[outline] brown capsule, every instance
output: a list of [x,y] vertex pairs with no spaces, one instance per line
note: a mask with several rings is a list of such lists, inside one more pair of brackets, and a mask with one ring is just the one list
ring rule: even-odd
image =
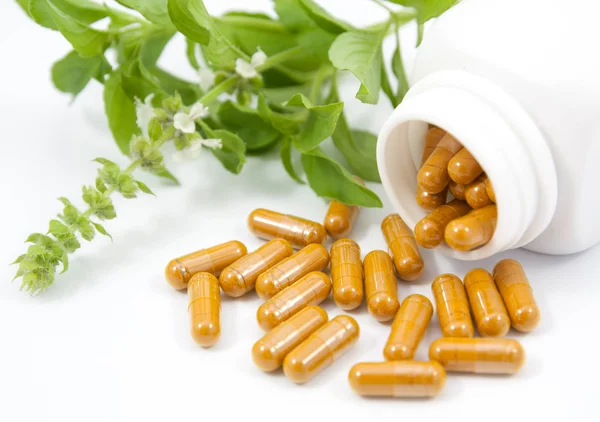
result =
[[441,206],[420,220],[415,227],[415,239],[420,246],[427,248],[437,248],[444,240],[445,230],[447,225],[453,220],[467,214],[472,209],[464,202],[456,199],[446,204]]
[[273,239],[260,247],[255,251],[245,256],[222,271],[219,279],[221,287],[225,294],[232,297],[239,297],[254,289],[258,277],[264,272],[286,258],[293,254],[293,249],[290,243],[283,239]]
[[515,260],[509,259],[505,259],[496,264],[493,273],[494,280],[496,284],[508,311],[512,325],[517,330],[523,332],[530,332],[536,328],[540,320],[540,311],[533,294],[531,286],[521,264]]
[[446,189],[439,193],[435,194],[431,194],[425,191],[418,185],[416,195],[416,201],[419,206],[423,209],[427,211],[431,211],[442,205],[446,203],[447,199],[448,190]]
[[422,157],[420,165],[423,166],[428,158],[430,157],[440,142],[442,138],[446,135],[445,131],[437,127],[431,127],[428,131],[425,137],[424,146]]
[[329,254],[326,248],[319,244],[312,244],[307,246],[295,254],[285,259],[266,271],[258,277],[255,288],[259,297],[266,300],[273,297],[287,287],[307,274],[314,271],[320,271],[327,267],[329,260]]
[[455,198],[462,201],[466,200],[465,189],[466,191],[467,186],[465,185],[458,184],[450,179],[448,187],[450,194]]
[[331,282],[328,276],[321,272],[316,271],[308,274],[292,285],[283,290],[263,304],[258,308],[257,315],[257,320],[260,327],[267,331],[272,329],[287,320],[300,311],[308,306],[317,305],[324,301],[329,295],[331,288]]
[[471,270],[467,273],[464,279],[464,283],[478,331],[481,336],[500,337],[506,335],[510,328],[510,320],[501,296],[497,288],[491,275],[484,269],[479,268]]
[[[340,239],[348,236],[359,213],[360,207],[358,206],[349,206],[333,199],[330,203],[324,222],[324,226],[328,235],[333,239]],[[354,179],[364,187],[364,182],[359,178],[355,176]]]
[[328,315],[323,309],[317,306],[309,306],[299,312],[288,320],[282,323],[266,334],[260,340],[256,342],[252,349],[252,355],[254,363],[262,370],[266,372],[270,372],[277,369],[281,366],[286,355],[301,343],[309,336],[328,321]]
[[429,299],[416,293],[405,298],[395,318],[385,347],[383,353],[386,360],[407,360],[412,359],[432,317],[433,307]]
[[394,272],[393,263],[391,258],[388,253],[380,250],[375,250],[366,255],[364,260],[365,286],[367,305],[369,311],[375,319],[382,322],[391,320],[396,314],[399,308],[399,302],[397,298],[397,281]]
[[282,238],[289,241],[296,248],[301,248],[313,243],[322,244],[326,238],[326,232],[324,227],[319,223],[294,216],[282,214],[274,211],[263,209],[256,209],[248,216],[248,226],[250,231],[257,236],[264,239]]
[[464,372],[490,374],[514,374],[523,366],[525,359],[525,353],[521,344],[517,340],[498,338],[440,338],[432,343],[429,350],[429,356],[430,360],[439,362],[448,372]]
[[201,272],[207,272],[217,276],[222,270],[247,254],[247,250],[244,244],[238,241],[231,241],[208,248],[200,250],[175,259],[169,262],[165,270],[165,276],[170,285],[176,289],[185,289],[190,278],[195,274]]
[[191,335],[195,342],[204,347],[210,347],[217,343],[220,336],[220,291],[218,281],[214,275],[205,272],[201,272],[194,275],[188,283],[188,300],[189,298],[188,312],[190,316],[191,326]]
[[429,158],[421,168],[417,176],[418,184],[424,190],[431,193],[439,193],[447,186],[449,181],[448,170],[448,163],[452,158],[462,147],[460,143],[450,134],[446,134],[441,140]]
[[484,245],[489,242],[494,233],[497,221],[497,209],[496,205],[491,205],[472,211],[466,215],[450,222],[447,226],[445,232],[445,241],[451,248],[462,251],[468,251]]
[[443,335],[446,337],[473,337],[474,330],[469,309],[469,305],[463,284],[459,278],[452,274],[444,274],[437,277],[432,284],[432,290],[436,304],[437,313]]
[[397,272],[401,279],[408,281],[412,281],[418,278],[421,274],[424,268],[424,263],[418,246],[412,231],[398,214],[390,214],[382,221],[381,228],[387,243]]
[[476,181],[468,185],[465,191],[465,197],[468,204],[474,209],[478,209],[493,204],[493,202],[487,194],[486,185],[487,176],[485,175],[480,176]]
[[448,165],[448,174],[450,178],[458,184],[467,185],[471,183],[483,173],[483,169],[472,155],[467,149],[463,148],[451,159]]
[[287,377],[294,382],[299,384],[307,382],[324,369],[331,365],[345,353],[358,340],[360,332],[359,326],[355,320],[349,316],[345,315],[339,315],[313,333],[303,342],[286,356],[284,360],[283,367],[284,372]]
[[494,192],[493,186],[490,179],[486,177],[485,181],[485,185],[487,194],[490,200],[494,203],[496,203],[495,190]]
[[332,244],[331,250],[331,276],[333,284],[333,297],[337,306],[345,310],[351,310],[359,307],[362,302],[364,296],[363,281],[363,267],[361,257],[361,251],[359,245],[351,239],[341,239]]
[[407,360],[405,361],[373,362],[356,364],[349,372],[349,382],[354,391],[363,396],[394,397],[432,397],[438,395],[445,386],[446,378],[446,373],[443,367],[437,362],[423,362]]

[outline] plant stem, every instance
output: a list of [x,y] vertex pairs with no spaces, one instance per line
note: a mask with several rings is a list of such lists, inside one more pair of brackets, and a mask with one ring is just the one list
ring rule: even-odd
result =
[[303,51],[303,47],[299,46],[296,46],[271,56],[267,58],[267,59],[263,65],[257,68],[258,71],[263,71],[268,69],[276,65],[286,61],[291,58],[295,56],[302,51]]
[[208,92],[201,97],[198,101],[199,102],[205,105],[216,99],[220,94],[227,91],[231,88],[235,86],[238,82],[240,78],[238,75],[232,75],[227,79],[220,84],[216,86]]
[[284,25],[278,22],[270,20],[246,16],[233,16],[223,16],[217,18],[213,17],[213,20],[227,24],[235,25],[239,27],[243,27],[255,29],[266,30],[273,32],[279,32],[284,33],[286,30]]

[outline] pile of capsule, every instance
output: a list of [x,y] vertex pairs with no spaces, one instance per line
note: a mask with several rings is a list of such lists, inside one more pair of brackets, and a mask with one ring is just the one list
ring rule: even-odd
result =
[[[267,332],[252,348],[252,359],[261,370],[269,372],[282,368],[287,377],[297,383],[304,383],[332,364],[358,340],[360,328],[352,316],[340,315],[330,320],[326,312],[318,306],[330,296],[331,289],[336,305],[346,311],[357,309],[365,299],[368,311],[379,322],[394,320],[383,352],[384,362],[359,363],[350,370],[349,381],[355,391],[366,396],[426,397],[437,395],[445,385],[446,371],[462,371],[480,373],[515,373],[524,363],[524,350],[517,341],[502,338],[512,326],[519,331],[531,331],[539,320],[539,313],[523,268],[514,260],[504,260],[496,265],[493,276],[480,268],[467,273],[464,286],[459,277],[449,274],[438,276],[431,285],[443,336],[431,344],[428,362],[414,361],[413,357],[433,314],[433,305],[426,297],[418,294],[410,295],[400,304],[398,300],[396,273],[404,281],[416,280],[423,271],[424,264],[412,231],[396,213],[386,217],[381,225],[390,253],[380,250],[370,251],[362,261],[359,244],[346,237],[359,210],[333,201],[330,207],[324,225],[308,220],[263,209],[253,210],[248,219],[248,226],[254,234],[269,241],[250,254],[240,241],[231,241],[172,260],[166,268],[167,281],[178,290],[187,288],[192,338],[205,348],[214,345],[220,337],[220,294],[238,298],[253,290],[265,301],[257,310],[257,324]],[[328,251],[322,245],[326,238],[326,228],[330,236],[337,239]],[[474,338],[471,309],[480,335],[491,338]],[[323,272],[329,265],[331,278]]]
[[[491,182],[479,164],[467,149],[463,148],[460,142],[440,128],[432,127],[427,134],[419,172],[417,178],[416,200],[419,206],[430,213],[415,226],[415,235],[418,243],[425,248],[436,248],[445,241],[447,245],[456,250],[467,251],[475,249],[488,243],[494,234],[497,218],[496,198]],[[454,199],[448,202],[448,191]]]

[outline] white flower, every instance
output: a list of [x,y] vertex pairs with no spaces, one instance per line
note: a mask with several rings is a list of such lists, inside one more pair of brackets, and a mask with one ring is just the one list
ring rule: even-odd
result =
[[147,131],[149,122],[155,115],[153,106],[152,101],[154,94],[149,94],[142,103],[138,98],[135,98],[136,108],[136,122],[138,126],[144,135],[147,135]]
[[196,103],[190,109],[189,113],[181,112],[176,113],[173,118],[174,127],[184,133],[190,134],[195,132],[195,121],[196,119],[204,117],[208,115],[208,108],[203,106],[201,103]]
[[209,89],[214,85],[215,79],[215,75],[213,71],[211,69],[207,68],[202,68],[198,71],[199,75],[199,83],[200,87],[203,91],[207,91]]
[[236,61],[235,71],[241,76],[246,79],[250,79],[254,78],[258,76],[258,72],[257,68],[261,66],[266,62],[267,56],[263,51],[259,48],[257,52],[253,54],[252,58],[250,63],[243,59],[239,58]]
[[192,142],[189,147],[179,151],[175,151],[172,155],[173,161],[178,162],[182,162],[195,160],[199,158],[202,151],[203,146],[207,147],[211,149],[222,149],[222,143],[221,139],[199,139]]

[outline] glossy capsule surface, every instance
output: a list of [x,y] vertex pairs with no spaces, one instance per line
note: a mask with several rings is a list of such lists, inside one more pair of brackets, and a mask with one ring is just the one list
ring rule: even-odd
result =
[[474,209],[478,209],[490,205],[494,203],[488,195],[486,187],[487,175],[482,175],[474,182],[467,186],[465,193],[465,198],[468,204]]
[[284,359],[283,368],[285,375],[294,382],[299,384],[307,382],[320,372],[331,365],[345,353],[351,346],[355,344],[359,337],[360,331],[358,323],[351,317],[346,315],[339,315],[313,333],[303,342],[288,354]]
[[471,308],[479,334],[482,336],[493,337],[501,337],[507,334],[510,328],[511,323],[504,303],[491,275],[485,269],[477,268],[468,272],[465,276],[464,283]]
[[466,196],[465,193],[467,186],[465,185],[458,184],[450,179],[449,183],[448,188],[451,195],[455,198],[462,201],[466,200]]
[[436,304],[437,314],[442,332],[445,337],[473,337],[474,331],[468,301],[463,284],[459,278],[452,274],[442,274],[435,279],[432,284],[432,290]]
[[424,263],[418,246],[412,231],[398,214],[391,214],[384,219],[381,226],[382,231],[387,243],[397,272],[401,279],[408,281],[412,281],[418,278],[421,274],[424,268]]
[[[333,239],[340,239],[348,236],[351,231],[355,221],[357,218],[360,210],[360,206],[349,206],[333,199],[330,203],[324,222],[324,226],[328,235]],[[364,182],[359,177],[353,177],[357,182],[364,186]]]
[[433,307],[429,299],[424,296],[417,294],[413,294],[404,299],[397,314],[396,315],[383,353],[386,360],[405,360],[412,359],[432,317],[433,311]]
[[419,206],[423,209],[427,211],[431,211],[442,205],[446,203],[448,190],[446,189],[439,193],[435,194],[428,193],[418,186],[416,194],[416,201]]
[[496,203],[495,191],[494,190],[491,180],[488,178],[487,177],[485,181],[486,191],[488,195],[488,196],[493,203]]
[[448,173],[448,164],[452,158],[462,147],[460,143],[451,134],[446,134],[441,140],[419,171],[417,177],[417,183],[422,189],[430,193],[439,193],[447,186],[450,179]]
[[404,361],[370,362],[356,364],[349,372],[349,382],[354,391],[363,396],[390,397],[432,397],[437,395],[443,390],[446,380],[446,373],[443,367],[437,362],[423,362],[408,360]]
[[445,241],[451,248],[463,251],[468,251],[484,245],[490,241],[494,233],[497,221],[497,210],[496,205],[491,205],[472,211],[466,215],[450,222],[447,226],[445,232]]
[[254,289],[258,276],[293,253],[293,249],[291,245],[288,241],[281,239],[273,239],[260,247],[255,251],[243,257],[222,271],[219,278],[220,285],[225,294],[232,297],[239,297]]
[[447,225],[453,220],[467,214],[472,209],[465,201],[455,200],[441,206],[434,210],[417,223],[414,232],[417,243],[421,246],[427,248],[437,248],[444,240],[445,230]]
[[465,148],[463,148],[449,161],[448,170],[449,177],[458,184],[467,185],[471,183],[480,176],[483,172],[482,168],[470,152]]
[[259,276],[255,286],[258,296],[265,300],[271,298],[307,274],[314,271],[320,271],[327,267],[329,260],[329,254],[326,248],[319,244],[312,244],[307,246],[290,257],[283,260]]
[[238,241],[231,241],[191,253],[175,259],[169,262],[165,270],[165,276],[170,285],[176,289],[185,289],[190,278],[195,274],[199,272],[208,272],[216,276],[225,268],[247,254],[247,250],[244,244]]
[[381,322],[388,321],[394,318],[400,306],[397,296],[397,281],[394,272],[393,263],[391,257],[386,252],[379,250],[375,250],[366,255],[364,260],[365,282],[365,289],[367,305],[370,314],[377,320]]
[[523,268],[519,262],[511,259],[505,259],[496,264],[493,273],[495,283],[501,295],[511,320],[512,326],[517,330],[523,332],[529,332],[535,329],[540,321],[540,310],[533,295],[533,291]]
[[288,320],[282,323],[266,334],[258,341],[254,345],[252,349],[252,357],[255,364],[262,370],[266,372],[270,372],[277,369],[281,366],[286,355],[301,343],[309,336],[328,321],[328,315],[323,309],[317,306],[309,306],[299,312]]
[[428,158],[429,158],[441,140],[446,134],[444,130],[437,127],[431,127],[426,134],[424,142],[424,147],[423,151],[420,165],[423,166]]
[[329,295],[331,288],[331,282],[328,276],[321,272],[316,271],[308,274],[292,285],[283,290],[258,308],[257,315],[257,320],[260,327],[266,331],[268,331],[274,328],[308,306],[317,305],[324,301]]
[[345,310],[351,310],[359,307],[362,302],[364,295],[363,280],[364,276],[361,255],[361,251],[359,245],[351,239],[340,239],[333,244],[330,250],[330,269],[333,286],[333,297],[337,306]]
[[324,227],[319,223],[294,216],[288,215],[265,209],[256,209],[248,216],[248,227],[251,232],[260,238],[267,239],[282,238],[288,241],[296,248],[301,248],[313,243],[322,244],[326,238],[326,232]]
[[519,371],[525,361],[525,353],[521,344],[517,340],[500,338],[440,338],[432,343],[429,350],[429,356],[430,360],[439,362],[448,372],[464,372],[488,374],[513,374]]
[[215,276],[209,273],[202,272],[194,275],[189,282],[187,291],[189,300],[188,309],[191,325],[191,335],[195,342],[204,347],[210,347],[217,343],[220,336],[220,294],[219,283]]

